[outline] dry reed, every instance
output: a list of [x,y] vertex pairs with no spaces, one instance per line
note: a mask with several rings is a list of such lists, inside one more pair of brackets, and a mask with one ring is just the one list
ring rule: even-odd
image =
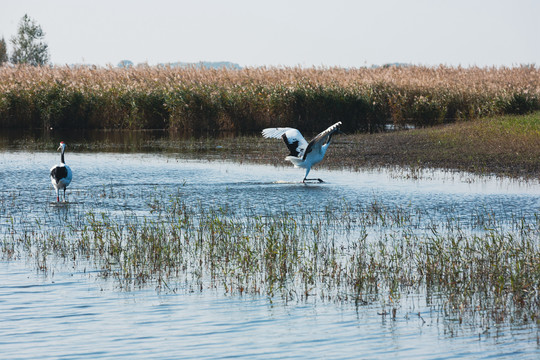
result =
[[540,69],[533,67],[504,68],[394,67],[371,69],[315,68],[248,68],[240,70],[214,69],[142,67],[127,69],[84,67],[0,67],[0,128],[40,128],[173,129],[190,134],[210,134],[222,131],[245,133],[257,131],[264,127],[283,125],[295,126],[311,133],[337,121],[344,121],[345,131],[377,131],[389,122],[399,125],[408,124],[423,126],[461,119],[470,119],[494,114],[525,113],[540,109]]

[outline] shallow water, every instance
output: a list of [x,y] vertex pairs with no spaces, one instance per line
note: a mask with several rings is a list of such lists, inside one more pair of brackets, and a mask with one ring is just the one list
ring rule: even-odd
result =
[[[33,261],[24,259],[0,262],[0,345],[2,357],[9,358],[97,358],[125,357],[196,358],[244,357],[249,358],[370,358],[392,357],[413,358],[515,358],[536,358],[540,356],[538,325],[523,322],[468,326],[444,315],[434,306],[427,304],[423,294],[412,294],[402,299],[396,319],[384,314],[385,308],[377,302],[357,307],[354,303],[324,302],[316,298],[290,303],[264,296],[246,296],[224,295],[217,289],[194,290],[187,284],[180,284],[176,292],[159,292],[151,286],[127,292],[119,291],[113,280],[101,279],[88,264],[64,264],[60,261],[45,273],[38,272]],[[326,180],[321,184],[300,184],[304,171],[286,166],[269,166],[187,159],[172,155],[99,153],[66,153],[66,162],[74,171],[73,181],[67,192],[67,203],[58,205],[48,178],[48,169],[60,159],[56,153],[0,152],[0,235],[5,236],[24,229],[56,227],[89,211],[122,215],[127,212],[142,216],[152,216],[153,201],[179,195],[186,202],[226,208],[249,214],[258,213],[320,211],[337,206],[345,201],[350,204],[368,204],[374,201],[387,205],[408,206],[423,209],[430,218],[443,221],[448,214],[462,218],[463,224],[473,223],[481,210],[486,210],[502,222],[515,216],[534,216],[540,208],[540,184],[474,176],[461,173],[424,172],[420,175],[397,170],[360,172],[312,170],[312,175]]]
[[[341,200],[354,204],[370,203],[374,199],[388,205],[409,205],[443,214],[450,209],[457,214],[469,214],[480,208],[488,208],[500,218],[514,214],[529,213],[540,210],[540,185],[538,181],[527,182],[480,177],[461,173],[424,172],[420,179],[412,178],[407,172],[391,171],[377,171],[363,172],[312,170],[313,175],[324,179],[325,183],[302,184],[303,170],[285,166],[280,167],[215,161],[191,160],[168,155],[103,153],[81,154],[67,153],[65,162],[74,170],[73,180],[67,192],[69,211],[83,211],[95,208],[100,211],[131,211],[148,213],[148,203],[155,199],[178,194],[189,203],[199,202],[237,209],[249,209],[270,211],[285,210],[298,213],[308,210],[321,210]],[[0,155],[0,177],[2,181],[2,195],[0,199],[6,206],[4,211],[8,214],[42,218],[43,212],[50,213],[51,203],[55,202],[55,194],[48,178],[49,168],[59,161],[58,157],[49,153],[5,152]]]
[[265,297],[228,297],[213,293],[160,294],[152,289],[127,292],[114,291],[101,281],[96,281],[91,275],[74,271],[56,273],[51,278],[27,269],[24,264],[0,262],[0,300],[1,319],[0,342],[3,358],[17,359],[44,358],[136,358],[141,357],[164,358],[368,358],[398,357],[403,358],[491,358],[533,358],[538,356],[537,332],[531,335],[531,329],[524,327],[483,330],[462,328],[454,324],[447,324],[419,302],[414,310],[401,313],[395,320],[380,315],[377,306],[367,306],[359,308],[345,304],[310,302],[299,304],[270,303]]

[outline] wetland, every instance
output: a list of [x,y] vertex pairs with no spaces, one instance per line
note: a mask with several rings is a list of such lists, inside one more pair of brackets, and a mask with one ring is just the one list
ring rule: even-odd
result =
[[[5,358],[340,358],[536,358],[540,357],[540,113],[539,70],[533,66],[506,68],[393,67],[374,69],[265,68],[232,70],[152,68],[42,67],[17,66],[0,68],[0,347]],[[308,137],[340,120],[346,135],[335,136],[324,161],[309,173],[326,181],[319,184],[302,184],[303,171],[286,164],[284,144],[260,136],[264,127],[293,126]],[[49,180],[49,169],[59,161],[58,142],[67,142],[66,162],[74,172],[65,202],[58,202]]]
[[[300,184],[304,172],[285,163],[282,144],[252,137],[178,140],[157,132],[83,134],[69,143],[64,134],[52,133],[47,137],[28,134],[2,137],[1,166],[0,261],[2,327],[0,331],[3,354],[12,358],[55,357],[159,357],[359,358],[401,357],[410,358],[514,357],[537,358],[539,354],[540,216],[540,183],[534,175],[539,162],[533,160],[526,176],[505,177],[503,172],[465,172],[458,166],[443,170],[397,163],[379,163],[335,164],[341,151],[363,134],[346,135],[332,145],[324,162],[312,170],[325,184]],[[67,192],[67,202],[57,205],[47,170],[60,159],[55,150],[59,139],[67,142],[66,162],[75,174]]]

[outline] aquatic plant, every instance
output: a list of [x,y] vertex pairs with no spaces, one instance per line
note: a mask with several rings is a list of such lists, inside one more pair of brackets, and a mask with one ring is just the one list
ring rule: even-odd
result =
[[414,206],[390,206],[375,200],[368,204],[329,203],[324,211],[292,214],[284,210],[277,213],[254,213],[200,204],[186,204],[178,195],[164,199],[156,198],[149,201],[151,215],[139,217],[129,213],[117,214],[88,212],[68,218],[67,226],[53,229],[25,228],[11,231],[0,243],[0,248],[5,257],[32,257],[38,268],[47,272],[56,258],[69,262],[87,261],[100,270],[101,276],[114,279],[122,289],[152,284],[169,291],[178,291],[179,285],[193,290],[217,289],[229,294],[263,294],[272,297],[282,297],[288,301],[300,301],[313,297],[326,301],[353,302],[359,305],[378,301],[395,316],[400,299],[410,293],[438,294],[441,308],[457,317],[487,318],[494,322],[517,318],[540,322],[540,242],[540,217],[537,213],[517,215],[503,222],[488,209],[481,209],[468,219],[448,213],[443,221]]

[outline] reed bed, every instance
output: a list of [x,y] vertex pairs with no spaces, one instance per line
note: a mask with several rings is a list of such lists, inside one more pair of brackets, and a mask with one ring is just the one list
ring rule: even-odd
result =
[[149,204],[153,214],[140,217],[130,214],[86,213],[71,217],[66,226],[55,229],[42,229],[36,225],[26,230],[12,228],[0,244],[3,254],[9,258],[29,257],[34,259],[38,268],[47,272],[55,258],[70,263],[89,262],[100,270],[101,276],[116,279],[121,288],[152,284],[169,291],[202,291],[213,289],[236,295],[265,295],[271,298],[280,297],[287,301],[304,301],[310,297],[325,301],[352,302],[359,306],[379,302],[394,318],[400,310],[400,300],[411,293],[424,295],[428,304],[438,307],[454,318],[485,322],[520,321],[540,323],[540,217],[538,213],[526,214],[502,221],[487,209],[480,209],[465,219],[448,212],[445,219],[431,218],[424,210],[410,206],[385,205],[375,200],[363,205],[341,202],[326,206],[324,211],[293,214],[283,211],[273,214],[249,213],[218,207],[185,204],[178,195],[164,199],[152,199]]
[[191,69],[144,67],[126,69],[83,67],[0,67],[0,128],[128,129],[166,129],[188,134],[214,134],[222,132],[249,133],[271,126],[294,126],[309,132],[316,132],[334,122],[343,121],[345,131],[379,131],[387,124],[425,126],[498,114],[522,114],[540,109],[540,69],[529,66],[510,68],[391,67],[372,69],[314,68],[308,69],[297,68]]

